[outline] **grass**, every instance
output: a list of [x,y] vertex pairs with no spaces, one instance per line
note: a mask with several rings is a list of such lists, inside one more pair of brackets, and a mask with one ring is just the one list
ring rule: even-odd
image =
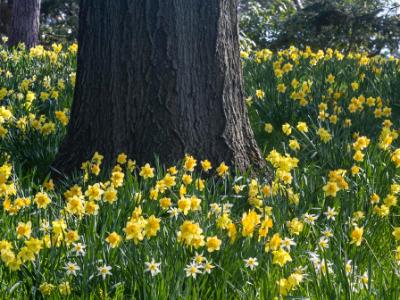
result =
[[[101,172],[101,157],[95,155],[78,176],[55,187],[48,181],[48,168],[64,135],[73,93],[76,64],[76,48],[63,49],[58,44],[48,51],[39,47],[28,52],[23,49],[10,50],[0,45],[0,98],[1,103],[0,234],[0,294],[2,298],[95,299],[280,299],[398,299],[399,285],[400,237],[397,198],[400,188],[399,172],[400,158],[397,158],[400,90],[399,60],[380,57],[370,58],[362,54],[341,55],[340,51],[314,52],[292,48],[276,53],[266,51],[242,53],[248,109],[255,134],[267,160],[272,179],[262,174],[253,176],[213,166],[208,177],[200,167],[192,170],[195,159],[188,156],[173,170],[159,166],[139,166],[122,155],[116,159],[116,166],[111,173]],[[160,272],[152,276],[145,263],[153,260],[159,264]],[[111,275],[99,276],[99,266],[111,266]],[[244,261],[255,257],[258,264],[251,268]],[[73,264],[77,275],[67,273],[67,263]],[[194,278],[186,269],[195,259]],[[81,244],[85,246],[84,256],[75,251]],[[307,131],[297,122],[306,122]],[[211,243],[214,236],[220,244]],[[31,230],[24,228],[31,221]]]

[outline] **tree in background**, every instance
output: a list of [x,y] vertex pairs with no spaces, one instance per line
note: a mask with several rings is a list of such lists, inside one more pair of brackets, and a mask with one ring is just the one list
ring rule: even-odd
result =
[[386,50],[394,53],[398,51],[400,40],[400,19],[398,11],[399,3],[395,1],[383,0],[326,0],[282,1],[250,1],[244,8],[241,19],[242,30],[254,40],[259,48],[267,47],[273,49],[280,49],[293,45],[303,48],[308,45],[313,47],[322,49],[330,47],[350,51],[361,50],[376,54]]
[[72,42],[77,39],[78,26],[79,0],[42,0],[41,11],[41,35],[42,43],[46,44],[50,44],[54,42],[61,43]]
[[[77,37],[78,25],[79,4],[79,0],[42,0],[40,10],[40,31],[39,38],[41,44],[49,45],[54,42],[59,43],[69,43],[75,41]],[[4,35],[8,36],[10,33],[11,17],[13,0],[0,0],[0,35]]]
[[79,44],[77,81],[68,132],[53,166],[57,170],[67,174],[77,168],[97,151],[105,155],[105,164],[110,166],[121,151],[141,163],[154,161],[156,154],[163,164],[173,164],[189,153],[200,159],[208,159],[215,163],[224,161],[243,170],[251,166],[261,166],[263,162],[249,123],[242,90],[242,74],[239,54],[237,0],[193,0],[177,1],[171,0],[134,2],[129,0],[82,0],[80,4]]
[[257,48],[267,48],[269,45],[273,36],[277,36],[279,25],[292,15],[296,13],[296,6],[294,1],[290,0],[241,0],[239,8],[240,8],[240,22],[241,36],[242,40],[249,40],[253,41]]
[[12,10],[12,14],[10,30],[9,35],[9,44],[13,46],[17,45],[22,42],[28,48],[35,46],[38,42],[39,27],[40,21],[40,0],[13,0]]
[[[399,9],[400,1],[390,0],[240,0],[240,33],[242,44],[249,45],[256,48],[270,48],[275,50],[288,47],[292,44],[302,48],[308,44],[315,48],[339,48],[346,51],[363,50],[376,54],[385,50],[394,53],[398,51],[400,38]],[[77,36],[79,0],[42,0],[40,37],[43,44],[73,42]],[[6,28],[9,27],[10,5],[11,0],[0,0],[0,34],[7,34]]]
[[390,6],[388,1],[378,1],[356,0],[350,1],[314,0],[312,1],[306,1],[303,9],[299,10],[279,26],[278,31],[279,32],[271,43],[271,48],[278,48],[285,47],[289,44],[293,44],[300,47],[311,46],[315,48],[335,48],[342,49],[347,52],[354,51],[366,51],[372,54],[378,54],[385,50],[396,52],[399,47],[400,39],[400,16],[394,13],[396,8]]
[[7,35],[11,21],[12,3],[14,2],[11,0],[0,0],[0,35]]

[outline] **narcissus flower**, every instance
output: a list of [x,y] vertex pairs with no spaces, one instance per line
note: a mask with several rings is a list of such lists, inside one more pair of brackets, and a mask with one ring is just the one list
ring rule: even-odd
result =
[[80,269],[80,268],[77,264],[72,262],[68,262],[64,268],[66,270],[66,274],[69,275],[77,276],[75,275],[77,275],[77,271],[81,270]]
[[352,90],[355,91],[359,89],[359,84],[356,82],[352,82],[351,85]]
[[150,261],[152,262],[145,262],[146,272],[150,272],[152,276],[155,276],[161,272],[160,267],[161,263],[156,263],[154,259],[154,258]]
[[203,171],[208,172],[212,167],[211,162],[207,160],[203,160],[202,162],[201,160],[201,164]]
[[291,139],[289,142],[289,147],[293,150],[295,151],[300,150],[300,146],[299,142],[295,139]]
[[277,264],[282,267],[287,263],[292,261],[292,259],[289,253],[282,249],[280,249],[272,252],[273,256],[273,264]]
[[42,283],[39,287],[39,290],[43,296],[47,296],[51,295],[51,294],[55,287],[54,285],[46,282]]
[[120,242],[122,241],[122,237],[118,234],[115,232],[113,232],[109,234],[105,240],[109,244],[111,248],[115,248],[119,246]]
[[304,122],[298,122],[297,126],[295,127],[301,132],[307,133],[308,131],[308,127],[306,123]]
[[63,296],[67,296],[71,294],[71,288],[69,282],[65,281],[67,282],[63,282],[58,285],[58,289],[61,295]]
[[264,130],[268,133],[272,133],[273,129],[273,125],[270,123],[265,123],[264,128]]
[[282,130],[284,134],[289,136],[292,132],[292,130],[290,124],[286,123],[282,125]]
[[281,93],[285,93],[286,89],[286,88],[285,84],[281,83],[282,84],[278,84],[277,89],[278,92]]
[[335,81],[335,76],[333,74],[329,74],[326,80],[326,82],[331,83],[329,84],[333,84]]
[[190,172],[194,171],[195,166],[196,168],[197,163],[196,159],[193,158],[195,157],[188,155],[186,155],[184,161],[184,169]]
[[207,251],[209,252],[213,252],[219,250],[222,242],[217,236],[212,236],[214,237],[207,237],[207,243],[206,241]]
[[177,234],[177,240],[187,246],[192,246],[196,249],[202,246],[204,246],[205,243],[204,238],[203,231],[199,225],[200,224],[187,220],[181,225],[180,230]]
[[219,176],[223,177],[224,176],[228,173],[229,168],[223,161],[218,167],[216,170]]
[[360,246],[362,242],[363,238],[364,229],[362,226],[360,229],[357,225],[351,233],[351,244],[355,244],[356,246]]
[[31,221],[26,222],[28,223],[19,222],[17,228],[17,237],[20,239],[24,237],[29,239],[31,235],[31,228],[32,224]]
[[260,223],[261,219],[260,215],[257,214],[255,210],[251,210],[246,213],[243,213],[242,218],[242,225],[243,227],[242,231],[242,235],[245,237],[249,237],[253,236],[253,233],[255,229]]
[[265,92],[263,90],[259,89],[257,90],[256,91],[256,96],[259,100],[260,99],[264,98],[265,94]]
[[139,175],[145,179],[149,178],[153,178],[154,176],[154,168],[151,167],[150,164],[147,163],[142,167],[140,172]]
[[117,163],[121,164],[125,164],[127,161],[127,155],[124,153],[120,153],[117,158]]
[[201,270],[202,266],[197,264],[194,262],[190,263],[192,264],[187,265],[185,269],[186,275],[186,277],[191,277],[195,279],[197,279],[196,278],[198,274],[201,274]]
[[257,260],[257,258],[249,257],[248,259],[244,259],[245,265],[246,267],[251,269],[252,270],[256,268],[259,264]]
[[212,270],[212,269],[216,268],[215,267],[212,263],[211,261],[207,261],[207,259],[203,266],[204,273],[206,274],[210,274]]
[[43,192],[40,192],[35,195],[34,201],[39,209],[40,208],[46,209],[47,207],[51,202],[50,198],[47,193]]
[[107,276],[111,276],[112,275],[111,271],[112,267],[110,266],[105,265],[101,266],[97,268],[98,270],[98,276],[101,276],[103,279],[104,281]]
[[330,181],[323,187],[323,191],[324,191],[326,196],[336,197],[337,193],[339,190],[339,188],[336,182],[332,182]]
[[400,227],[394,227],[392,233],[392,234],[397,242],[398,241],[400,240]]

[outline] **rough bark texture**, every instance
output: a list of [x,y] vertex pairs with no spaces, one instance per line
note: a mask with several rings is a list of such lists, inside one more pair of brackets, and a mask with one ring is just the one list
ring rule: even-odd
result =
[[97,151],[105,155],[105,161],[109,166],[119,152],[124,152],[141,163],[154,161],[156,154],[162,163],[171,164],[183,158],[187,152],[201,159],[207,158],[215,163],[224,161],[244,170],[252,164],[262,165],[262,159],[251,130],[243,97],[238,37],[237,0],[145,0],[141,1],[119,0],[81,0],[80,9],[78,67],[76,88],[68,132],[53,166],[57,170],[68,173],[90,157]]
[[13,0],[12,13],[11,26],[10,30],[9,43],[12,46],[16,45],[22,41],[26,46],[28,48],[34,47],[38,42],[38,38],[40,19],[40,0]]

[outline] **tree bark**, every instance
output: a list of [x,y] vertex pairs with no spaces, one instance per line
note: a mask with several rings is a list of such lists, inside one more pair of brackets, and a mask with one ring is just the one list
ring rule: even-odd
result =
[[110,166],[121,151],[139,163],[153,162],[156,155],[162,163],[172,164],[183,158],[187,152],[201,159],[208,159],[215,163],[224,161],[243,170],[252,165],[261,166],[263,162],[249,123],[242,90],[242,74],[239,53],[237,7],[237,0],[145,0],[141,1],[119,0],[81,0],[80,7],[78,66],[76,88],[67,135],[61,146],[53,168],[61,172],[69,173],[91,157],[96,150],[104,155],[106,165]]
[[12,16],[10,32],[9,40],[9,44],[12,46],[18,45],[18,43],[23,42],[27,48],[33,47],[38,43],[38,39],[40,19],[40,0],[13,0],[12,7]]
[[12,6],[10,6],[10,1],[7,2],[7,1],[0,0],[0,35],[8,35],[9,31],[9,27],[11,19],[11,16]]

